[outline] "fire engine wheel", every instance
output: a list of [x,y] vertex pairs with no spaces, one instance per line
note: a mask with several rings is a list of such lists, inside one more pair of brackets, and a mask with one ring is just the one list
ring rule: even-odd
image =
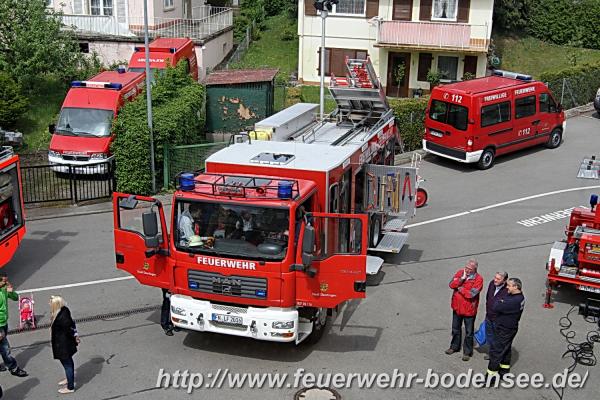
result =
[[381,216],[376,214],[371,217],[370,230],[370,247],[377,247],[381,239]]
[[495,153],[493,149],[489,148],[487,148],[482,153],[477,165],[479,169],[484,170],[491,168],[493,166],[495,159]]
[[562,131],[558,128],[553,130],[547,143],[546,142],[546,147],[552,149],[559,147],[562,141]]
[[327,308],[318,308],[314,317],[313,324],[312,332],[308,338],[304,341],[308,344],[316,344],[322,337],[325,332],[328,320]]
[[422,207],[426,204],[428,199],[428,195],[427,191],[423,188],[418,188],[417,190],[416,197],[415,207],[420,208]]

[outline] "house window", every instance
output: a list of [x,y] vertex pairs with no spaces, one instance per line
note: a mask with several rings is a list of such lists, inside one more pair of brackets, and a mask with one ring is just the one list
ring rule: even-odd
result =
[[[325,48],[325,76],[331,76],[332,74],[338,77],[345,77],[348,73],[345,61],[346,57],[353,59],[359,59],[366,60],[368,56],[367,50],[349,49]],[[319,74],[320,62],[320,56],[318,60],[317,70]]]
[[439,20],[443,21],[445,20],[456,21],[457,18],[458,0],[432,0],[432,20]]
[[440,56],[438,58],[437,68],[440,74],[442,80],[448,80],[453,81],[457,79],[458,57]]
[[164,4],[164,9],[169,9],[174,8],[174,0],[163,0]]
[[112,16],[113,14],[113,0],[90,0],[90,10],[92,15],[101,16],[99,15]]
[[367,0],[339,0],[339,3],[336,5],[334,5],[332,13],[335,14],[353,15],[357,15],[364,16],[366,13],[366,4]]

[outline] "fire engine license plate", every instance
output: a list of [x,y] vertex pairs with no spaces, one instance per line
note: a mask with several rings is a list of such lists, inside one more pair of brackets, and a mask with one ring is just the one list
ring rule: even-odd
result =
[[433,136],[439,137],[443,137],[443,133],[438,131],[432,130],[430,130],[430,134]]
[[229,315],[219,314],[213,313],[212,316],[212,320],[216,322],[225,323],[229,324],[242,325],[243,321],[242,317]]

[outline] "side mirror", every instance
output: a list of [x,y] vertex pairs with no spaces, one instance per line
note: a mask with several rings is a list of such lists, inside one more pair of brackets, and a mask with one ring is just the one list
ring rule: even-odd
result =
[[315,231],[314,227],[309,225],[304,225],[304,233],[302,245],[302,263],[305,268],[309,268],[312,264],[315,240]]
[[159,246],[158,226],[157,221],[157,213],[153,211],[149,211],[142,214],[142,220],[146,247],[150,248],[154,248]]
[[56,125],[54,124],[49,124],[48,126],[48,130],[50,134],[54,134],[56,130]]
[[559,103],[556,108],[557,112],[559,112],[559,113],[563,111],[563,107],[562,104]]

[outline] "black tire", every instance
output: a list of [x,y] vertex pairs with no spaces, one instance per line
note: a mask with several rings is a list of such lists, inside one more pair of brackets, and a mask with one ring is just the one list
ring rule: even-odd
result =
[[319,308],[316,312],[313,323],[313,329],[310,335],[304,341],[305,344],[312,345],[318,343],[323,336],[325,332],[329,318],[327,313],[327,309],[323,308]]
[[480,159],[477,164],[478,168],[482,170],[485,170],[490,168],[494,165],[495,157],[495,153],[493,149],[491,148],[486,148],[481,155]]
[[375,248],[379,243],[382,237],[381,232],[382,228],[381,223],[381,215],[373,214],[371,218],[369,229],[369,239],[370,247]]
[[546,143],[546,147],[550,149],[554,149],[560,146],[560,145],[562,141],[562,133],[561,129],[557,128],[551,132],[548,142]]

